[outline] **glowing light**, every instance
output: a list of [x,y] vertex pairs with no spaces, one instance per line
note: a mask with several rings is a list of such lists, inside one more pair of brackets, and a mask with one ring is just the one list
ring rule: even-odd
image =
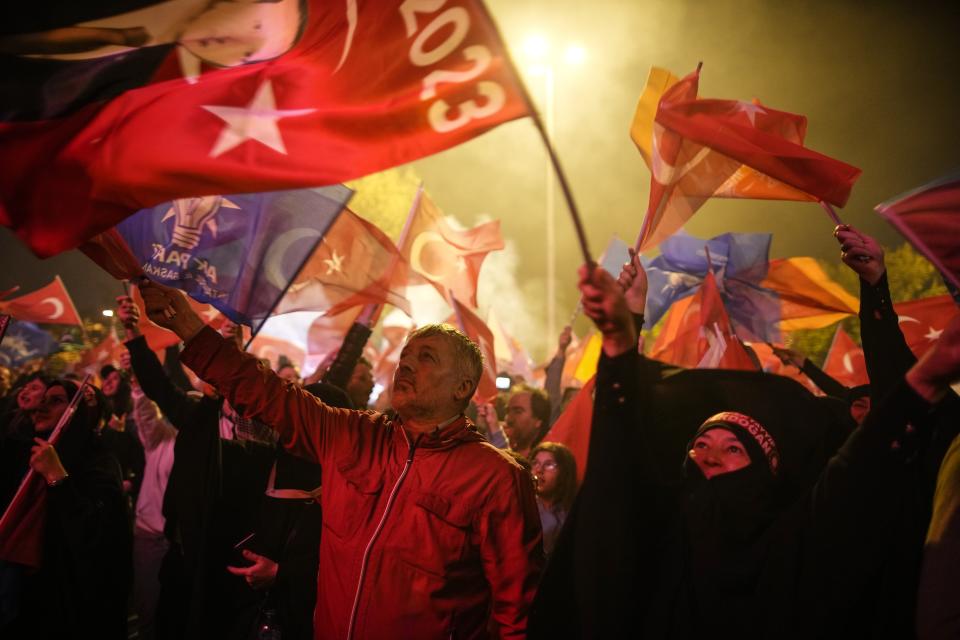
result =
[[541,35],[531,35],[524,40],[523,49],[525,54],[529,57],[535,59],[542,59],[549,53],[549,43],[545,37]]
[[546,75],[548,71],[548,67],[546,65],[538,64],[529,65],[526,69],[528,74],[534,77],[538,77]]
[[105,309],[102,311],[102,315],[109,318],[114,316],[114,314],[113,310],[109,309]]
[[578,65],[583,64],[586,60],[587,53],[585,48],[578,44],[572,44],[567,46],[564,53],[564,58],[567,64],[574,65]]

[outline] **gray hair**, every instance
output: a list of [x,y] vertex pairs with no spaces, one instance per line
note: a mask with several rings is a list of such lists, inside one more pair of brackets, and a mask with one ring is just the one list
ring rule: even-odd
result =
[[472,382],[473,387],[468,397],[468,401],[475,391],[483,371],[483,356],[477,344],[459,330],[448,324],[430,324],[419,328],[410,333],[407,343],[416,338],[421,338],[442,335],[453,348],[456,368],[458,373]]

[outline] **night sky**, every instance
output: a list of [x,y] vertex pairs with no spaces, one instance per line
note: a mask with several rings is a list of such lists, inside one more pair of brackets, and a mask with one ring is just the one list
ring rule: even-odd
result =
[[[747,100],[756,97],[767,106],[808,116],[807,146],[864,170],[841,217],[892,246],[902,242],[896,232],[872,211],[874,205],[935,178],[960,165],[960,69],[959,19],[948,3],[738,0],[643,0],[616,2],[491,0],[487,3],[522,67],[522,44],[531,33],[546,37],[558,59],[567,43],[581,44],[588,56],[580,67],[557,67],[555,141],[581,209],[594,255],[600,252],[613,233],[632,243],[646,207],[650,175],[627,133],[649,67],[656,64],[682,77],[703,60],[700,96]],[[411,165],[439,206],[469,226],[487,218],[499,218],[530,313],[541,314],[545,256],[543,244],[546,156],[530,121],[520,120],[503,126],[471,142]],[[689,233],[706,237],[729,231],[773,232],[772,257],[804,255],[835,259],[840,252],[831,236],[832,225],[816,204],[714,200],[707,203],[687,227]],[[0,230],[0,289],[19,284],[25,293],[61,274],[82,314],[96,315],[122,291],[118,284],[77,251],[38,261],[6,229]],[[559,318],[565,318],[576,304],[575,269],[581,260],[562,200],[557,199]],[[534,100],[543,100],[542,79],[528,78]],[[509,318],[519,310],[497,308],[498,316]],[[535,342],[530,326],[515,331]]]

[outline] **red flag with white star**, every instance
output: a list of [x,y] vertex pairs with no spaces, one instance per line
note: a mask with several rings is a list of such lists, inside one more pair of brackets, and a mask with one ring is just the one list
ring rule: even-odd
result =
[[321,241],[273,311],[275,315],[296,311],[315,310],[330,316],[336,315],[347,309],[367,304],[389,304],[399,308],[409,315],[412,311],[405,296],[409,270],[406,262],[391,239],[375,225],[345,208]]
[[115,364],[119,362],[121,356],[125,350],[124,344],[117,338],[116,334],[111,332],[99,343],[83,353],[80,360],[75,366],[75,371],[85,371],[98,376],[102,367],[108,364]]
[[443,213],[424,192],[420,192],[416,211],[405,239],[400,249],[412,269],[423,280],[413,279],[411,283],[430,283],[453,306],[451,295],[473,307],[477,307],[477,284],[482,263],[490,252],[504,248],[498,220],[483,223],[466,230],[456,230],[446,221]]
[[806,117],[765,107],[758,102],[698,98],[699,68],[680,81],[662,69],[653,68],[631,128],[631,136],[651,170],[651,187],[648,208],[638,242],[641,251],[651,248],[678,230],[711,197],[814,201],[821,200],[841,206],[846,202],[853,184],[861,172],[856,168],[818,153],[803,146],[806,129]]
[[[180,3],[159,2],[146,9],[117,16],[85,15],[85,3],[66,3],[72,18],[53,17],[46,21],[62,28],[0,35],[2,84],[0,91],[0,223],[11,228],[37,255],[48,256],[72,248],[136,211],[179,198],[228,193],[250,193],[336,184],[441,151],[531,112],[496,29],[481,0],[458,0],[457,4],[410,0],[350,0],[346,3],[282,0],[268,3],[212,3],[204,12],[184,11]],[[98,27],[78,26],[96,17]]]
[[839,325],[823,365],[823,371],[842,384],[848,387],[853,387],[869,383],[863,351]]
[[82,321],[64,284],[58,274],[51,283],[31,293],[0,302],[0,311],[22,321],[50,324],[61,324],[82,326]]
[[949,294],[894,304],[895,311],[898,315],[899,325],[909,347],[918,358],[924,354],[939,338],[945,328],[954,317],[960,313],[960,309]]

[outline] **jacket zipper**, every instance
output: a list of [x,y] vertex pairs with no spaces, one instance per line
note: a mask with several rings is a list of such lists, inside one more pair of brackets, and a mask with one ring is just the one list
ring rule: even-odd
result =
[[347,640],[352,640],[363,584],[372,547],[382,530],[395,500],[400,487],[412,464],[415,450],[416,442],[411,442],[409,437],[405,430],[400,427],[408,446],[408,455],[405,465],[391,491],[381,519],[367,544],[363,554],[359,578],[350,617],[347,636]]

